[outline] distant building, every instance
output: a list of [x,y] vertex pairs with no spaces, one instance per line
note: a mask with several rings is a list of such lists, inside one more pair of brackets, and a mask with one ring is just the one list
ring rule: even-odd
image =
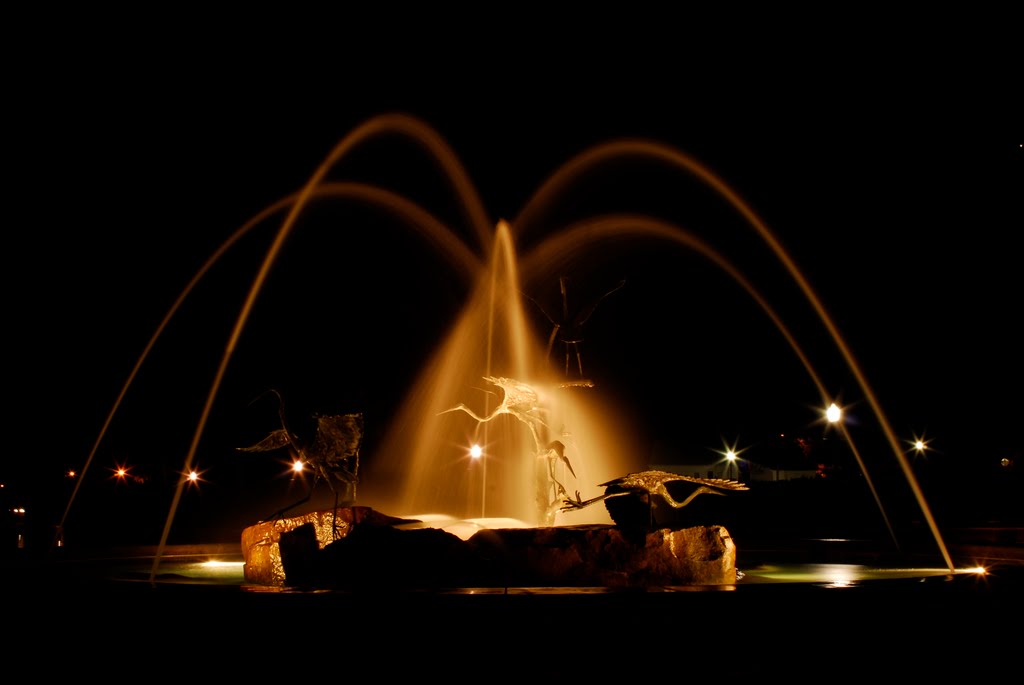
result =
[[806,436],[787,436],[779,435],[762,441],[745,449],[735,461],[728,461],[722,453],[709,449],[702,451],[656,442],[653,447],[649,468],[693,477],[730,479],[742,482],[837,478],[847,470],[847,447],[838,440]]
[[691,449],[684,449],[661,442],[657,442],[653,445],[649,469],[664,471],[697,478],[711,478],[735,480],[742,482],[750,482],[749,462],[741,458],[734,461],[727,460],[724,455],[710,450],[700,454]]

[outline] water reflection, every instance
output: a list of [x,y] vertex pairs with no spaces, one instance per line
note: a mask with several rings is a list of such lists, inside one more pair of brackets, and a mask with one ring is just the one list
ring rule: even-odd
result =
[[961,569],[952,571],[945,568],[881,568],[855,564],[804,563],[800,564],[765,564],[749,569],[742,569],[743,577],[739,582],[743,584],[772,583],[791,583],[812,584],[834,588],[850,587],[869,581],[921,579],[959,574],[984,574],[984,568]]
[[[985,576],[986,570],[982,567],[965,568],[952,571],[943,567],[887,568],[860,564],[838,563],[763,563],[750,568],[738,568],[738,578],[735,586],[697,586],[653,588],[648,592],[669,591],[710,591],[733,590],[746,586],[770,584],[793,584],[831,588],[849,588],[882,581],[907,581],[967,575]],[[159,583],[206,583],[244,586],[244,562],[233,559],[212,559],[185,558],[165,560]],[[605,594],[616,590],[602,587],[552,587],[548,588],[453,588],[445,591],[450,594],[493,594],[497,593],[560,594]],[[136,557],[110,566],[109,573],[114,580],[134,580],[145,574],[151,560],[145,557]]]

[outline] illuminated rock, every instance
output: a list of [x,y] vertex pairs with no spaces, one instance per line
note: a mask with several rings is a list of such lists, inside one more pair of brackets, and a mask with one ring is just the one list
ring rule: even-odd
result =
[[736,582],[736,546],[727,530],[721,526],[701,526],[685,528],[630,529],[611,525],[594,524],[583,526],[494,530],[477,532],[469,542],[475,546],[479,557],[490,563],[484,585],[643,588],[659,586],[732,584]]
[[258,523],[243,530],[241,538],[241,543],[244,560],[244,581],[255,585],[276,586],[285,585],[286,576],[282,559],[280,542],[283,534],[288,541],[288,534],[302,526],[309,526],[318,547],[322,548],[339,537],[344,537],[353,527],[364,523],[377,526],[390,526],[414,521],[386,516],[366,506],[338,507],[337,511],[328,510],[311,512],[303,515]]

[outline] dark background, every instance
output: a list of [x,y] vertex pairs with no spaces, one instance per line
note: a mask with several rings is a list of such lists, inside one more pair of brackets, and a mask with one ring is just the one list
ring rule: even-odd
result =
[[[776,234],[840,329],[900,439],[927,438],[934,463],[968,481],[1020,456],[1020,336],[1021,112],[995,70],[970,80],[942,45],[921,45],[917,59],[897,46],[862,60],[855,41],[817,41],[798,50],[755,44],[684,49],[678,36],[607,27],[584,40],[481,27],[448,41],[403,22],[401,35],[362,36],[355,19],[330,38],[318,34],[302,49],[241,37],[229,41],[183,29],[180,38],[63,31],[39,35],[9,75],[7,271],[8,443],[2,471],[6,490],[58,519],[72,484],[61,474],[82,467],[137,359],[171,304],[207,258],[247,219],[303,185],[340,140],[366,121],[386,113],[408,113],[436,131],[460,158],[492,221],[513,219],[544,180],[570,158],[597,144],[621,138],[651,139],[691,156],[723,179]],[[322,231],[295,235],[225,380],[200,457],[229,450],[264,434],[277,409],[259,394],[274,387],[288,397],[295,416],[365,409],[372,418],[370,441],[459,305],[465,287],[416,235],[373,212],[333,215],[326,209]],[[676,453],[758,443],[775,434],[821,430],[815,390],[761,313],[704,260],[672,250],[655,249],[572,280],[582,301],[591,300],[621,278],[628,284],[602,303],[586,326],[583,364],[636,414],[638,450],[668,443]],[[161,339],[127,396],[90,468],[111,487],[109,468],[126,462],[150,483],[171,479],[181,464],[242,299],[277,223],[269,222],[218,264]],[[828,382],[865,428],[873,419],[858,386],[763,247],[710,195],[677,172],[624,163],[587,181],[562,207],[567,219],[615,209],[668,217],[715,244],[765,289],[798,336],[805,336]],[[437,168],[409,142],[387,139],[359,149],[333,176],[391,186],[455,225],[463,225]],[[260,475],[227,459],[219,480],[253,488]],[[556,308],[559,272],[529,294]]]

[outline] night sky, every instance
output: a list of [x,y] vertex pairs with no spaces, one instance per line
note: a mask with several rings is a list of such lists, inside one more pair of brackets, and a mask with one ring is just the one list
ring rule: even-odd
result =
[[[1023,204],[1021,129],[1005,127],[1000,93],[975,97],[970,113],[939,106],[960,93],[936,94],[937,75],[907,84],[883,68],[849,64],[825,81],[796,72],[717,75],[671,52],[590,59],[566,49],[556,57],[495,58],[468,74],[456,50],[450,59],[353,59],[348,51],[322,55],[304,72],[269,55],[213,62],[148,48],[140,43],[66,54],[53,68],[15,77],[15,125],[7,130],[16,221],[8,226],[8,423],[4,479],[45,483],[66,468],[81,468],[135,362],[172,303],[206,259],[245,221],[304,184],[339,140],[373,116],[406,113],[433,128],[459,156],[493,223],[514,217],[551,173],[589,147],[617,139],[648,139],[688,154],[726,181],[778,237],[838,325],[900,438],[924,437],[951,468],[969,473],[1021,455],[1019,238]],[[291,241],[252,329],[243,338],[211,421],[209,450],[228,449],[263,432],[274,411],[259,394],[272,386],[287,395],[296,414],[365,410],[381,423],[463,297],[464,285],[413,232],[370,212],[340,219],[353,228],[305,233]],[[626,285],[602,302],[586,325],[582,354],[586,371],[620,395],[638,417],[638,446],[661,440],[717,450],[723,440],[753,443],[775,433],[814,430],[816,394],[787,347],[756,307],[706,261],[682,250],[648,248],[643,257],[606,265],[587,259],[569,294],[591,299],[623,279]],[[107,469],[114,463],[182,459],[245,292],[277,223],[269,222],[225,258],[166,332],[130,391],[92,468]],[[590,180],[559,208],[567,221],[607,210],[666,216],[717,246],[776,301],[795,334],[809,341],[833,390],[866,425],[872,419],[861,393],[764,247],[713,195],[684,175],[653,164],[620,164]],[[393,187],[455,226],[461,220],[438,171],[414,145],[388,139],[363,147],[332,177]],[[557,307],[558,272],[530,295]],[[350,354],[344,341],[377,341]],[[363,290],[338,289],[351,279]]]

